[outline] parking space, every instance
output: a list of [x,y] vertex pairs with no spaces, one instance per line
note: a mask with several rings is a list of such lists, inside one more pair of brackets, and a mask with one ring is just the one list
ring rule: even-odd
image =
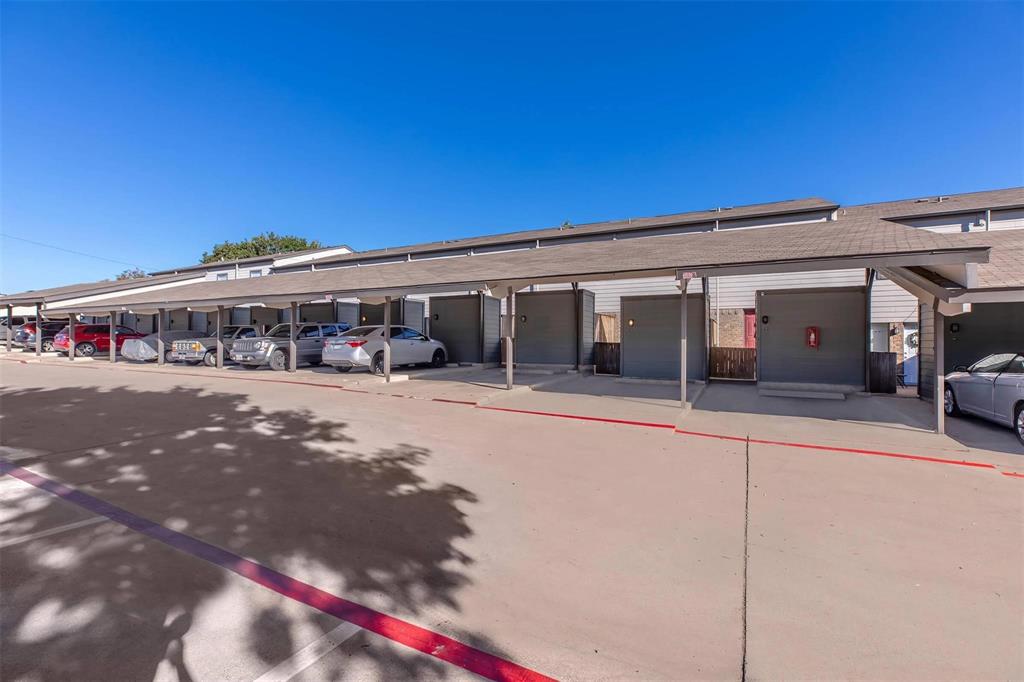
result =
[[[562,679],[660,679],[749,677],[1006,678],[1024,675],[1017,636],[1024,607],[1021,479],[999,475],[1017,455],[939,438],[897,418],[871,427],[852,417],[874,415],[868,403],[800,417],[744,396],[719,396],[711,384],[679,425],[708,435],[535,415],[557,397],[562,411],[667,418],[675,385],[630,383],[572,375],[518,375],[533,386],[506,394],[501,369],[425,370],[386,387],[375,377],[318,370],[297,373],[92,363],[26,364],[3,361],[2,458],[126,512],[116,523],[6,475],[3,485],[4,675],[120,679],[126,669],[152,671],[153,678],[234,679],[470,678],[474,675],[445,657],[445,646],[411,647],[402,625],[381,634],[332,615],[329,594],[380,615],[467,646],[477,655]],[[850,434],[873,443],[891,431],[905,452],[942,453],[997,466],[993,469],[758,443],[774,439],[840,444]],[[525,411],[489,410],[434,400],[395,401],[391,395],[464,396],[470,402]],[[262,584],[264,568],[296,582],[277,592]],[[146,532],[131,531],[132,518],[152,521]],[[82,652],[119,651],[109,659]]]

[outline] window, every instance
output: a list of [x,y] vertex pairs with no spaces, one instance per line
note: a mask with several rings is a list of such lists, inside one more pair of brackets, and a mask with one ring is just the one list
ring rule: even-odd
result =
[[249,327],[245,327],[238,333],[237,338],[253,338],[258,336],[257,331],[253,328]]
[[322,325],[321,330],[322,336],[327,337],[334,337],[338,335],[338,331],[335,325],[330,324],[328,325]]
[[1024,356],[1018,354],[1003,371],[1005,374],[1024,374]]
[[297,334],[298,338],[302,339],[309,338],[320,338],[320,328],[316,326],[307,326],[300,329]]
[[263,273],[261,269],[252,269],[254,270],[249,270],[249,275],[248,273],[249,278],[261,277]]
[[122,326],[116,326],[116,333],[121,334],[136,334],[135,330]]
[[392,326],[391,329],[390,335],[392,339],[400,339],[405,338],[405,328],[397,326]]
[[365,337],[375,335],[382,330],[380,327],[370,326],[361,326],[347,331],[345,335],[349,337]]
[[1010,362],[1014,358],[1015,354],[1011,353],[1002,353],[1000,354],[994,354],[980,360],[970,367],[968,371],[974,373],[985,373],[998,372],[1002,371]]
[[224,281],[228,280],[229,276],[229,274],[225,272],[221,272],[223,273],[216,273],[216,280],[219,281]]

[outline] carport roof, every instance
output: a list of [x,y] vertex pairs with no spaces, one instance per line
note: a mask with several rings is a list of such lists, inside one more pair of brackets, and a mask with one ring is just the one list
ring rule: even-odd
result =
[[[409,261],[378,265],[356,266],[247,279],[199,282],[150,292],[109,298],[95,308],[146,310],[167,307],[203,307],[259,302],[306,301],[326,295],[366,297],[504,287],[511,284],[521,288],[532,282],[561,282],[660,276],[683,270],[705,274],[718,269],[743,270],[771,265],[779,272],[899,265],[951,264],[988,261],[988,245],[966,243],[956,235],[940,234],[878,219],[824,222],[568,244],[507,252]],[[82,305],[64,310],[83,312],[91,308]]]
[[972,232],[956,235],[960,240],[971,246],[982,245],[991,247],[989,262],[977,265],[978,283],[973,289],[1001,289],[1024,288],[1024,230],[1020,229]]
[[195,273],[182,273],[177,274],[120,280],[103,280],[95,282],[81,283],[4,295],[0,297],[0,306],[21,306],[55,302],[61,300],[81,296],[102,294],[197,278]]
[[760,217],[767,217],[814,211],[826,211],[838,208],[838,204],[821,198],[807,198],[654,216],[607,221],[502,233],[362,251],[319,259],[315,263],[321,265],[395,256],[523,243],[539,240],[567,239],[602,234],[622,233],[658,228],[712,223],[716,220],[724,221]]

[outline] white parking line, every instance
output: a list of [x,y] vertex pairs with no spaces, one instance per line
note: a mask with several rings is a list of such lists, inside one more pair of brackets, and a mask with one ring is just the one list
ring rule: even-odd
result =
[[359,626],[347,622],[343,622],[312,643],[296,652],[290,657],[259,677],[255,682],[286,682],[313,664],[325,655],[362,630]]
[[96,523],[108,521],[107,517],[98,516],[74,522],[65,525],[34,533],[5,540],[0,542],[0,548],[4,548],[57,534]]

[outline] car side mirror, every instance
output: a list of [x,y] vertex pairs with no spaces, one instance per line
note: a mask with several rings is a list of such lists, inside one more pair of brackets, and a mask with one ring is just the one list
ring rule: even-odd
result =
[[956,372],[967,372],[969,371],[967,367],[962,365],[959,365],[954,368],[955,373]]

